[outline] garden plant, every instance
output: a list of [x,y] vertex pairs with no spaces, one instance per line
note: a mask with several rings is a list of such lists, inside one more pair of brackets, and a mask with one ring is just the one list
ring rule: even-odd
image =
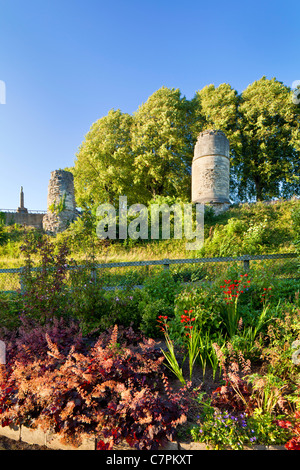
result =
[[[238,262],[222,269],[198,268],[189,272],[176,269],[129,275],[124,289],[105,289],[105,282],[110,276],[95,270],[95,251],[84,263],[75,259],[72,252],[74,240],[69,243],[65,235],[54,239],[28,231],[21,251],[25,266],[23,273],[23,291],[0,295],[0,339],[7,344],[7,364],[1,367],[0,388],[0,422],[2,426],[21,424],[34,428],[50,429],[59,435],[63,441],[78,446],[83,436],[96,436],[99,450],[112,449],[122,442],[138,449],[156,449],[168,439],[179,437],[204,443],[215,449],[232,448],[237,450],[257,445],[281,445],[290,450],[300,450],[300,373],[299,357],[300,326],[299,279],[294,272],[288,279],[274,276],[274,266],[253,262],[247,273]],[[243,232],[243,223],[230,221],[222,238],[224,250],[229,230],[235,241]],[[295,211],[295,247],[299,247],[299,213]],[[206,249],[216,250],[212,229]],[[215,225],[216,240],[226,228]],[[257,232],[248,228],[248,245]],[[134,288],[135,280],[143,283],[143,288]],[[261,243],[265,243],[263,235],[265,228],[261,227]],[[8,232],[1,231],[4,240]],[[186,279],[194,282],[183,284]]]

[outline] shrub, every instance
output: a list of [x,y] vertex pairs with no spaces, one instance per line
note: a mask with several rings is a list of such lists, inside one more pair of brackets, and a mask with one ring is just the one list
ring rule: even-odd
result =
[[33,427],[40,426],[45,430],[51,430],[59,434],[63,442],[70,442],[74,445],[80,445],[81,436],[97,435],[99,449],[111,448],[124,439],[133,447],[140,449],[156,449],[164,439],[174,436],[178,425],[185,422],[188,406],[187,391],[186,387],[177,393],[172,391],[163,372],[163,357],[153,341],[136,334],[132,329],[120,329],[116,326],[98,337],[97,341],[89,346],[83,342],[81,337],[70,346],[70,331],[64,336],[69,345],[57,340],[62,334],[62,324],[58,330],[49,329],[41,336],[41,326],[31,334],[29,342],[23,335],[8,348],[8,365],[6,370],[1,369],[0,386],[0,421],[3,426],[13,423],[29,425]]
[[245,446],[254,444],[269,445],[277,445],[283,444],[291,437],[291,433],[288,428],[281,428],[275,423],[273,418],[270,414],[266,413],[255,412],[252,416],[248,416],[245,412],[233,414],[227,411],[214,410],[213,408],[206,408],[206,413],[202,418],[202,422],[200,426],[195,427],[191,430],[191,434],[194,441],[204,442],[212,446],[216,450],[225,449],[229,447],[234,450],[243,450]]
[[79,320],[84,333],[84,334],[96,328],[104,329],[107,327],[112,325],[112,323],[109,319],[111,303],[105,296],[105,292],[100,279],[93,279],[91,267],[87,265],[86,267],[74,269],[70,271],[70,289],[68,293],[69,304],[67,309],[70,316]]
[[[196,323],[198,327],[202,332],[209,331],[212,338],[219,332],[222,321],[220,313],[223,305],[221,297],[214,287],[206,283],[203,286],[197,287],[191,285],[184,288],[176,295],[175,302],[175,317],[177,320],[177,325],[180,321],[181,317],[185,310],[189,311],[193,310],[193,315],[196,319]],[[173,338],[175,331],[172,335]]]
[[157,337],[159,333],[156,321],[159,315],[174,317],[174,303],[176,295],[179,291],[180,287],[180,283],[174,279],[171,273],[166,270],[164,270],[156,275],[146,279],[143,288],[140,293],[140,297],[139,308],[141,316],[141,328],[144,333],[145,334],[152,337]]
[[19,315],[22,310],[23,306],[22,297],[19,293],[13,293],[1,294],[0,292],[0,326],[7,329],[11,330],[18,327],[20,323],[19,319]]
[[140,294],[139,289],[124,288],[106,292],[105,296],[109,302],[109,308],[107,317],[107,321],[110,321],[109,326],[116,324],[120,326],[127,327],[131,326],[135,329],[139,328],[141,321],[141,317],[138,306],[140,299]]
[[[26,259],[23,278],[24,288],[23,301],[24,299],[24,313],[34,318],[38,318],[41,322],[45,322],[50,318],[54,316],[64,316],[66,312],[67,301],[66,290],[66,274],[68,250],[65,244],[59,245],[56,252],[53,244],[45,237],[36,242],[33,238],[28,235],[22,248],[22,251]],[[33,263],[31,257],[33,253],[40,257],[40,264],[38,272],[32,270]]]

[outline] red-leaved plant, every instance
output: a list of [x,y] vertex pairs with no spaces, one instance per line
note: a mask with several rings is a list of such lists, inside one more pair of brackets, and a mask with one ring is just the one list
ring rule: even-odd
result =
[[296,411],[294,417],[293,423],[289,420],[277,420],[277,425],[283,428],[288,429],[292,432],[295,436],[290,439],[285,445],[286,449],[289,450],[300,450],[300,411]]
[[[156,348],[154,340],[147,339],[135,333],[131,328],[123,329],[116,326],[109,331],[102,334],[90,345],[72,325],[65,328],[66,332],[73,328],[73,336],[63,333],[63,325],[53,324],[51,328],[46,326],[20,331],[18,337],[7,340],[7,366],[1,368],[0,381],[0,425],[5,426],[11,424],[21,424],[53,431],[61,436],[62,442],[69,442],[76,446],[80,444],[82,436],[96,436],[98,440],[98,449],[110,449],[124,439],[132,446],[138,449],[155,449],[167,438],[171,439],[175,435],[177,426],[185,422],[188,407],[187,390],[184,386],[177,394],[170,389],[167,378],[164,374],[163,356],[160,350]],[[70,337],[75,341],[71,345]]]
[[245,360],[241,352],[236,353],[233,349],[230,343],[227,343],[227,347],[229,351],[229,357],[228,364],[226,364],[226,358],[220,347],[215,342],[213,345],[221,367],[223,375],[224,384],[212,392],[212,404],[220,408],[237,410],[242,411],[250,410],[252,408],[251,397],[251,391],[245,378],[250,372],[251,366],[249,360]]

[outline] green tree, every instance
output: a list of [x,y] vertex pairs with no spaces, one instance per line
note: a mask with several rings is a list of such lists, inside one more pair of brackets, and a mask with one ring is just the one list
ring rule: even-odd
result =
[[197,139],[199,132],[209,129],[215,129],[223,131],[226,135],[228,139],[231,139],[231,145],[235,144],[239,140],[235,137],[238,135],[237,121],[238,113],[239,97],[237,91],[232,88],[229,84],[223,83],[216,88],[213,84],[211,84],[196,92],[194,98],[192,99],[194,112],[194,120],[192,130],[194,139]]
[[274,78],[270,80],[263,77],[247,87],[241,95],[241,100],[239,106],[239,123],[241,146],[233,161],[234,171],[238,181],[238,195],[240,199],[250,199],[254,197],[258,200],[268,200],[274,197],[288,197],[294,194],[300,194],[299,180],[300,176],[299,143],[299,107],[293,103],[290,89]]
[[75,166],[73,170],[77,205],[92,208],[103,202],[108,202],[113,203],[121,194],[128,195],[132,190],[132,179],[133,157],[131,149],[131,133],[132,117],[128,114],[124,114],[119,110],[110,110],[108,115],[95,122],[91,127],[78,151],[75,161]]
[[240,153],[241,147],[240,131],[238,125],[238,110],[240,99],[239,93],[227,83],[223,83],[216,87],[211,84],[196,92],[195,96],[191,101],[193,112],[193,120],[191,128],[194,143],[195,145],[199,133],[205,130],[210,129],[220,130],[224,132],[230,143],[231,173],[230,182],[231,196],[236,192],[238,183],[236,177],[233,164],[235,160],[236,155]]
[[190,198],[190,175],[193,152],[193,143],[190,131],[190,126],[192,115],[190,102],[183,97],[178,89],[162,87],[150,96],[148,100],[138,108],[133,117],[132,136],[132,149],[134,153],[134,183],[138,192],[139,202],[145,203],[157,195],[174,196],[185,198]]

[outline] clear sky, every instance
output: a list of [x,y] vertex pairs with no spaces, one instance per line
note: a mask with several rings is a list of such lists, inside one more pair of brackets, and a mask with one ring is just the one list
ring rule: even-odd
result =
[[47,189],[51,171],[73,165],[76,153],[92,123],[104,116],[113,108],[132,114],[153,93],[161,87],[179,88],[183,96],[191,100],[196,91],[211,83],[215,84],[228,83],[240,93],[250,84],[264,75],[269,79],[274,78],[291,87],[294,80],[300,80],[300,0],[271,1],[257,0],[252,1],[150,0],[0,0],[0,80],[6,84],[6,103],[0,105],[0,209],[16,209],[19,204],[20,187],[24,186],[25,206],[31,210],[45,210],[47,206]]

